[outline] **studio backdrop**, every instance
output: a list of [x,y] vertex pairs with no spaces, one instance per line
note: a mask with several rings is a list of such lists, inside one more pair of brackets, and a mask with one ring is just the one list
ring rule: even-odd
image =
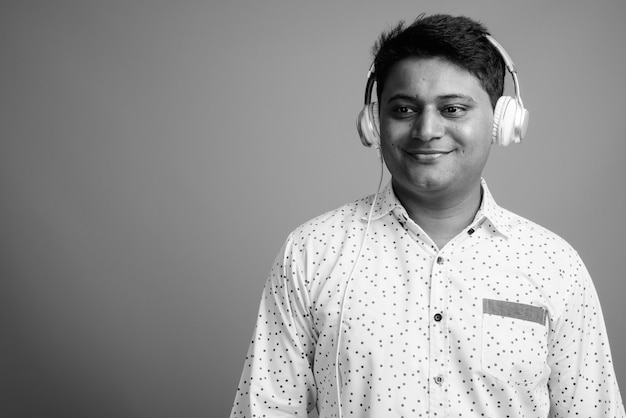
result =
[[263,284],[276,253],[291,230],[312,217],[376,191],[379,168],[376,153],[361,146],[355,127],[375,38],[402,18],[411,22],[420,12],[462,13],[485,23],[515,61],[531,123],[524,144],[492,151],[485,176],[498,203],[562,235],[579,251],[595,282],[604,311],[619,381],[626,388],[626,279],[622,262],[626,250],[624,137],[626,2],[620,0],[587,2],[457,1],[147,1],[56,1],[4,0],[0,7],[0,417],[221,417],[228,416],[254,325]]

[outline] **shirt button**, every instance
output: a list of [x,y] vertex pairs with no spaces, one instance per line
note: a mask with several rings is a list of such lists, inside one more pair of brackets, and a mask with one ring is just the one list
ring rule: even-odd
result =
[[443,317],[442,314],[438,313],[437,312],[434,316],[434,320],[438,322],[442,320]]
[[437,257],[437,261],[436,259],[437,264],[441,265],[444,264],[444,260],[443,257]]
[[442,384],[444,380],[443,376],[436,376],[434,379],[434,380],[437,385],[441,385]]

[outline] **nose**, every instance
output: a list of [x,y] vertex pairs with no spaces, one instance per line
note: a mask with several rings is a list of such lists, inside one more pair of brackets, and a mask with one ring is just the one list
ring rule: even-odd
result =
[[420,114],[415,117],[411,132],[412,138],[421,140],[422,141],[428,141],[442,137],[444,133],[444,126],[442,117],[437,110],[425,108]]

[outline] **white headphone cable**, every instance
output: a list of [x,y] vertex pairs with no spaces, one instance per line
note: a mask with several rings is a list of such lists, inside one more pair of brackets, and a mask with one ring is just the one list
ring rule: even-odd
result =
[[374,209],[380,194],[382,184],[384,175],[384,162],[380,148],[376,147],[380,162],[380,175],[377,190],[372,201],[368,216],[364,235],[361,241],[356,257],[349,274],[341,301],[340,308],[340,312],[336,344],[335,359],[335,380],[337,401],[338,413],[338,418],[342,418],[341,386],[340,381],[339,358],[341,334],[342,330],[344,307],[345,302],[349,289],[350,283],[357,264],[360,258],[363,247],[367,238]]

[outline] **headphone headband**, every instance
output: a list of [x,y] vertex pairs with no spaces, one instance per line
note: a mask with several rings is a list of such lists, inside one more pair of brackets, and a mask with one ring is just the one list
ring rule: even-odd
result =
[[375,67],[375,63],[373,62],[370,67],[367,74],[367,80],[365,92],[365,97],[364,102],[367,106],[367,104],[371,103],[371,95],[373,90],[373,86],[375,82],[375,73],[374,69]]

